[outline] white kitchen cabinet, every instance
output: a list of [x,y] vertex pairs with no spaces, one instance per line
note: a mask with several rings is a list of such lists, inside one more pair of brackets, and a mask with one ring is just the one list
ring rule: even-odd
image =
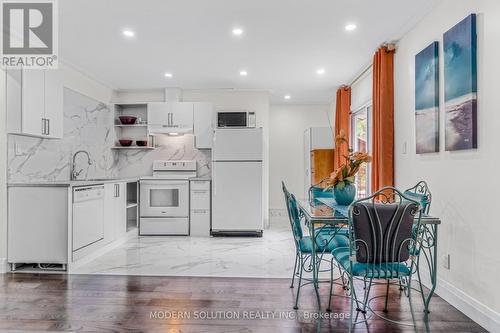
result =
[[148,124],[153,125],[168,125],[170,120],[170,114],[173,106],[169,103],[161,102],[152,102],[147,104],[147,114]]
[[190,183],[190,203],[191,207],[190,216],[190,236],[206,237],[210,237],[211,219],[211,197],[210,180],[192,180]]
[[193,130],[195,138],[195,147],[199,149],[212,149],[213,134],[213,130],[214,108],[212,103],[202,102],[193,102],[194,108],[194,128]]
[[7,129],[9,133],[48,138],[63,138],[63,84],[62,73],[58,70],[39,70],[31,69],[29,70],[7,70],[7,77],[6,87],[7,95]]
[[148,103],[148,129],[152,134],[171,133],[180,133],[178,134],[192,133],[193,127],[193,103],[185,102],[154,102],[152,103]]
[[68,188],[56,186],[9,186],[8,191],[8,244],[8,262],[12,264],[31,263],[68,264]]
[[45,112],[44,117],[47,121],[46,136],[53,138],[63,138],[63,122],[64,118],[63,103],[63,77],[61,72],[57,70],[46,70],[44,79],[45,87],[45,106],[44,110]]
[[44,94],[44,77],[45,75],[44,70],[23,70],[22,73],[21,89],[22,97],[22,133],[33,135],[44,135],[46,131],[45,130],[46,123],[44,115],[44,105],[45,101]]
[[193,128],[193,103],[187,102],[172,102],[172,122],[176,127],[187,128]]
[[104,239],[105,243],[109,243],[124,236],[125,236],[127,229],[126,197],[126,183],[106,183],[105,188],[104,215]]

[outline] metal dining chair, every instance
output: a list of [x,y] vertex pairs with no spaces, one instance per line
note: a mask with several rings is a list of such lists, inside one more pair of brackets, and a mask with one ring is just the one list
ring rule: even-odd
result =
[[[419,181],[416,185],[412,187],[405,190],[404,195],[409,198],[419,202],[422,213],[422,215],[429,215],[430,208],[432,201],[432,195],[428,185],[425,181]],[[419,230],[415,224],[412,230],[414,234],[421,237],[425,237],[425,227],[422,225]],[[425,304],[425,299],[423,289],[423,285],[421,281],[420,271],[418,269],[417,274],[417,279],[424,304]],[[414,249],[418,255],[421,250],[421,247]],[[417,266],[421,265],[420,264],[420,254],[418,257]],[[400,284],[400,289],[403,290],[402,282]],[[425,246],[429,247],[429,244],[425,245],[423,244],[420,246]]]
[[[404,282],[409,300],[412,319],[412,324],[402,323],[406,325],[416,326],[411,296],[412,286],[411,288],[412,275],[416,272],[417,256],[415,249],[419,248],[419,239],[412,230],[415,220],[418,229],[422,213],[419,202],[406,196],[393,187],[386,187],[370,196],[356,201],[349,207],[348,225],[349,229],[349,246],[344,248],[336,248],[331,252],[337,262],[347,274],[350,294],[350,314],[349,331],[352,331],[353,325],[368,321],[367,309],[382,319],[402,324],[377,313],[371,309],[369,304],[371,300],[385,295],[370,298],[370,292],[373,285],[386,285],[384,312],[387,312],[388,294],[390,284],[398,285],[400,280]],[[362,301],[358,297],[355,282],[359,280],[363,282],[364,288]],[[357,315],[353,317],[354,303],[356,304]],[[364,315],[364,320],[358,320],[360,312]],[[332,289],[330,285],[330,302],[331,302]]]
[[342,235],[319,234],[314,237],[304,234],[301,223],[302,219],[295,196],[288,191],[283,181],[282,188],[284,193],[286,205],[295,245],[296,252],[294,268],[290,288],[294,288],[294,281],[297,276],[299,280],[294,309],[298,309],[298,304],[301,287],[315,282],[310,278],[303,278],[303,272],[312,273],[312,262],[311,257],[314,245],[317,254],[321,256],[317,261],[318,269],[322,261],[322,254],[326,253],[330,254],[335,249],[339,247],[344,247],[348,245],[348,238]]

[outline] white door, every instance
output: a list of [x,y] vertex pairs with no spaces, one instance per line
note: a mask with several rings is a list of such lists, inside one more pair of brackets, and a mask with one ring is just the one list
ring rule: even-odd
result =
[[45,91],[44,116],[47,120],[46,131],[46,135],[52,138],[63,138],[63,132],[63,79],[61,71],[53,69],[45,70],[45,76],[44,80],[45,84]]
[[263,230],[262,191],[262,163],[258,162],[214,162],[213,167],[212,200],[213,207],[212,226],[212,231],[258,231]]
[[194,128],[195,144],[196,148],[201,149],[212,149],[213,131],[213,103],[195,102],[194,105]]
[[22,71],[22,133],[30,135],[35,135],[40,136],[44,134],[44,129],[43,131],[44,124],[43,120],[44,116],[44,107],[45,103],[44,92],[44,70],[39,70],[31,69]]
[[263,143],[262,128],[228,129],[215,129],[214,139],[213,160],[216,161],[259,161],[263,159]]
[[193,128],[193,103],[185,102],[172,102],[172,122],[174,126],[185,128]]

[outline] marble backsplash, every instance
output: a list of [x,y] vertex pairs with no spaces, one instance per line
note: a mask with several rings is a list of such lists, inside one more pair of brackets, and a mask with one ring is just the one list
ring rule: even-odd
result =
[[119,175],[124,177],[149,176],[152,174],[152,165],[154,160],[162,159],[169,160],[186,160],[197,159],[197,175],[200,177],[210,177],[211,154],[211,150],[198,150],[194,148],[194,139],[193,135],[187,135],[176,137],[171,137],[164,135],[160,135],[155,138],[157,148],[153,150],[124,150],[119,152],[117,167]]
[[79,150],[86,150],[90,155],[93,164],[88,165],[86,156],[82,154],[78,155],[76,162],[78,170],[83,169],[80,179],[147,176],[152,174],[152,166],[153,160],[160,159],[172,160],[187,159],[196,159],[198,166],[198,176],[210,176],[210,151],[194,149],[194,138],[191,134],[179,137],[157,136],[156,141],[157,148],[153,150],[124,150],[116,151],[112,149],[116,140],[114,132],[114,115],[109,106],[72,90],[64,88],[64,134],[63,139],[45,139],[14,135],[8,135],[8,182],[54,181],[65,181],[70,179],[71,166],[73,153]]
[[64,133],[62,139],[45,139],[14,135],[8,135],[8,180],[12,182],[53,181],[70,179],[72,154],[79,150],[86,150],[90,155],[93,165],[88,165],[86,156],[82,154],[78,155],[76,162],[79,170],[84,169],[79,178],[92,178],[113,177],[117,175],[116,162],[116,157],[111,148],[114,144],[113,125],[113,117],[112,112],[108,106],[72,90],[64,88]]

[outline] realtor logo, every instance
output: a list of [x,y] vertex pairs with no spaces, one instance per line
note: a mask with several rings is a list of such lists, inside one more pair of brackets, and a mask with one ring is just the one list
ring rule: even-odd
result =
[[28,2],[21,1],[3,0],[1,3],[2,30],[2,60],[1,65],[5,68],[17,67],[32,68],[57,68],[57,8],[55,0],[32,0]]

